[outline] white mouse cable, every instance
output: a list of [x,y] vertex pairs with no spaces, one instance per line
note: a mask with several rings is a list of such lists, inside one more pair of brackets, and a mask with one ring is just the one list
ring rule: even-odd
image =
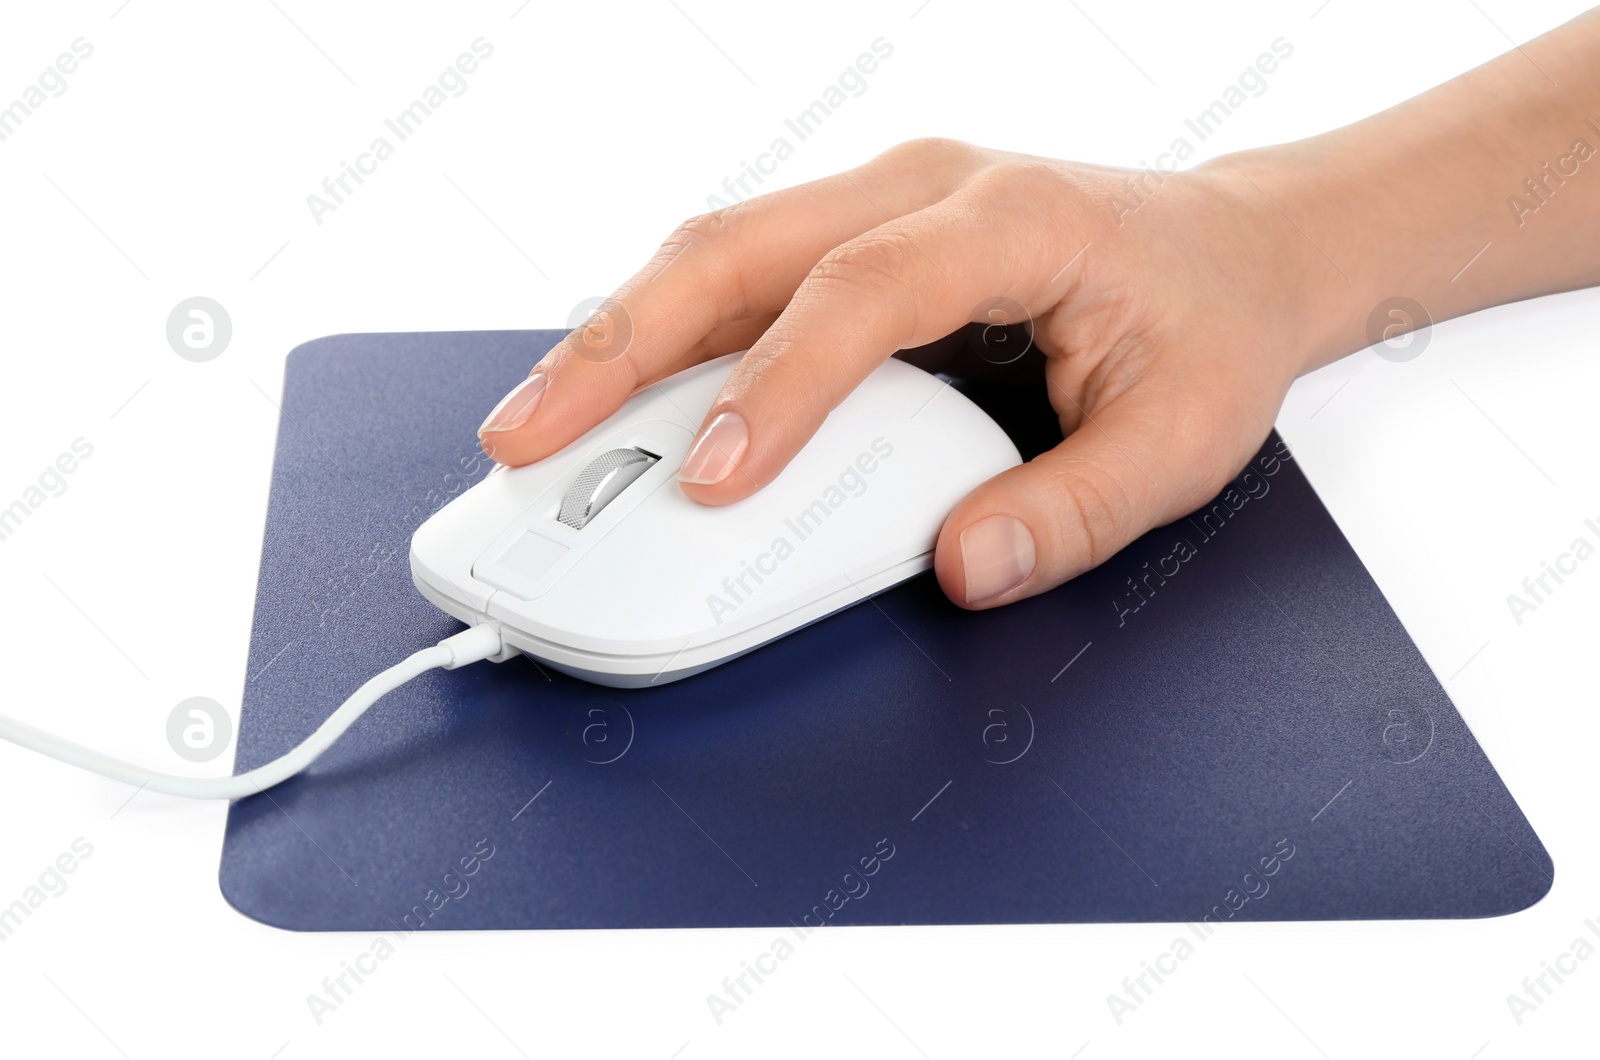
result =
[[71,765],[156,792],[196,799],[234,799],[259,793],[306,769],[381,697],[433,668],[453,669],[500,655],[504,647],[498,627],[479,624],[416,653],[364,683],[300,745],[278,759],[242,774],[216,778],[192,778],[154,772],[44,732],[22,722],[0,715],[0,739],[24,746]]

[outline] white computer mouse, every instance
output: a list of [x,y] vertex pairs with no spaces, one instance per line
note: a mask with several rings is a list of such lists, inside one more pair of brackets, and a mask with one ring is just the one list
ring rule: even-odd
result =
[[527,467],[498,469],[427,520],[414,534],[410,558],[414,582],[426,598],[463,623],[499,625],[510,656],[518,651],[574,676],[609,686],[636,687],[675,681],[733,659],[927,570],[943,519],[970,489],[1021,460],[1016,447],[994,422],[947,382],[900,360],[887,360],[832,412],[808,444],[770,484],[744,500],[716,508],[685,497],[675,478],[693,437],[740,355],[734,353],[691,368],[632,395],[617,412],[558,452]]

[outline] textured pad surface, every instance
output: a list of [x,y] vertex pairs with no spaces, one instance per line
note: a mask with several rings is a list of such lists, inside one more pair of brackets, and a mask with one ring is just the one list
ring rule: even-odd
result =
[[[1147,535],[1103,567],[1041,597],[992,612],[968,613],[947,603],[930,574],[709,673],[659,688],[626,691],[587,685],[522,660],[430,674],[386,698],[307,774],[231,808],[221,869],[223,893],[242,913],[278,926],[314,930],[641,927],[1471,917],[1508,913],[1535,903],[1552,884],[1552,861],[1366,571],[1275,436],[1216,506]],[[239,738],[239,771],[289,750],[368,677],[460,627],[417,595],[407,572],[409,535],[422,520],[488,471],[473,434],[482,416],[560,335],[559,331],[335,336],[302,346],[289,361]],[[1009,390],[970,390],[1031,453],[1050,441],[1036,409]]]

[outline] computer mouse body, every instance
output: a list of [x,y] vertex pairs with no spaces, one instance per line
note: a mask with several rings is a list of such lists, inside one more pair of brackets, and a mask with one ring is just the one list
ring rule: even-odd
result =
[[616,413],[558,452],[524,467],[498,469],[429,518],[414,534],[411,551],[412,580],[427,599],[462,622],[500,626],[509,656],[518,652],[582,679],[623,688],[665,683],[708,669],[863,600],[931,567],[935,541],[946,515],[969,490],[1021,460],[1015,446],[994,422],[947,382],[900,360],[887,360],[835,409],[804,448],[770,484],[744,500],[716,508],[695,503],[682,494],[675,475],[700,425],[740,355],[732,354],[693,367],[633,394]]

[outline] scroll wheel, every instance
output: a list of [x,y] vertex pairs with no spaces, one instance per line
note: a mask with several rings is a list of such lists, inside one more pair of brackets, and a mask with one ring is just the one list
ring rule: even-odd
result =
[[564,496],[559,510],[558,521],[575,529],[581,529],[651,466],[658,460],[655,455],[636,448],[619,448],[602,453],[586,466]]

